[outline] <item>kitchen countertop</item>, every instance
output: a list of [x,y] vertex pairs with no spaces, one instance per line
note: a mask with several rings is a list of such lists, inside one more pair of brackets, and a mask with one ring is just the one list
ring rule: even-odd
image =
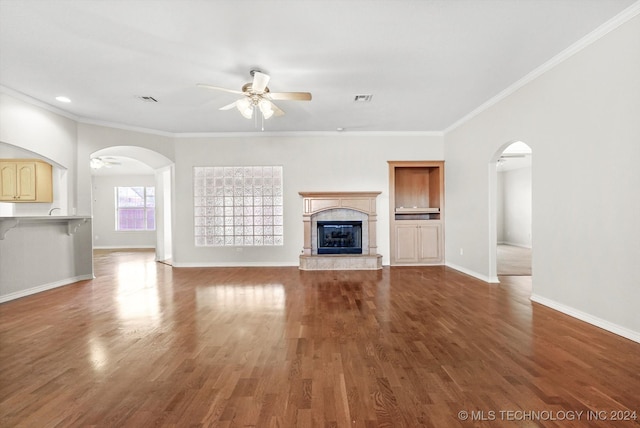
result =
[[13,219],[22,220],[59,220],[80,219],[88,219],[92,216],[73,215],[75,216],[51,215],[43,215],[41,216],[0,216],[0,221],[5,220],[15,220]]
[[67,223],[67,234],[72,235],[83,224],[92,218],[91,216],[78,216],[45,215],[43,216],[22,216],[0,217],[0,240],[4,239],[7,232],[21,224],[38,223]]

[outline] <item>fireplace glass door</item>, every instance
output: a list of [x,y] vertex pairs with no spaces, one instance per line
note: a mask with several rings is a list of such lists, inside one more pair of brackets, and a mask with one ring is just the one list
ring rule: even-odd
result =
[[318,254],[362,254],[362,221],[317,221],[318,250]]

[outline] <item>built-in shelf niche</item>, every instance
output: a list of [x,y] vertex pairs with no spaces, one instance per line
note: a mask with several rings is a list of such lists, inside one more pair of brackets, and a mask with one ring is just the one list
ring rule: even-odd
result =
[[439,220],[441,215],[441,165],[416,165],[413,164],[405,166],[395,165],[393,169],[394,191],[394,215],[396,220]]
[[391,265],[434,265],[443,263],[444,255],[444,161],[389,161],[390,209],[390,223]]

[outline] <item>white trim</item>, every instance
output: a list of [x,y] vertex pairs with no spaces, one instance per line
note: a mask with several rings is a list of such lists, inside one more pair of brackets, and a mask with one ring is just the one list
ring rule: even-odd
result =
[[448,127],[443,130],[445,135],[491,107],[550,70],[603,37],[620,26],[633,18],[640,13],[640,1],[637,1],[614,17],[597,28],[543,64],[527,74],[522,78],[510,86],[500,92],[458,120]]
[[638,343],[640,343],[640,332],[634,331],[619,325],[594,316],[563,304],[536,294],[532,294],[530,298],[531,301],[545,306],[587,323],[623,337]]
[[63,116],[67,118],[75,121],[79,121],[80,117],[49,104],[43,102],[23,93],[2,85],[0,85],[0,93],[3,93],[19,100],[33,105],[44,109],[56,114]]
[[344,131],[340,132],[334,131],[272,131],[258,131],[256,132],[211,132],[189,133],[175,133],[171,136],[178,138],[204,138],[245,137],[343,137],[364,136],[371,137],[394,136],[441,137],[445,136],[442,131]]
[[97,250],[105,249],[103,250],[118,249],[155,249],[155,245],[124,245],[108,246],[98,246],[94,245],[92,249],[99,249]]
[[100,126],[128,131],[130,131],[155,135],[171,138],[176,136],[176,134],[170,132],[158,130],[142,127],[118,123],[99,120],[84,117],[80,117],[77,119],[78,123]]
[[171,265],[175,268],[210,267],[299,267],[299,261],[293,262],[178,262],[172,261]]
[[517,247],[527,249],[532,249],[532,247],[531,245],[527,245],[515,243],[507,241],[501,241],[503,242],[498,242],[498,245],[504,245]]
[[88,274],[69,278],[53,282],[30,288],[22,291],[15,292],[0,296],[0,303],[2,303],[24,297],[41,292],[56,288],[74,283],[85,280],[90,280],[94,279],[93,274]]
[[463,273],[481,280],[488,283],[500,283],[498,277],[491,277],[484,275],[480,274],[476,272],[458,265],[446,261],[445,266],[453,269]]

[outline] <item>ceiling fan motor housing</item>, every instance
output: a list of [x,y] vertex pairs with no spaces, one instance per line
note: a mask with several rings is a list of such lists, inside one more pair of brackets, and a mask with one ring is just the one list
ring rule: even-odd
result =
[[[249,93],[253,93],[252,90],[252,82],[248,83],[247,83],[242,86],[242,92]],[[263,92],[262,90],[262,93],[266,93],[270,92],[269,88],[267,87],[266,86]]]

